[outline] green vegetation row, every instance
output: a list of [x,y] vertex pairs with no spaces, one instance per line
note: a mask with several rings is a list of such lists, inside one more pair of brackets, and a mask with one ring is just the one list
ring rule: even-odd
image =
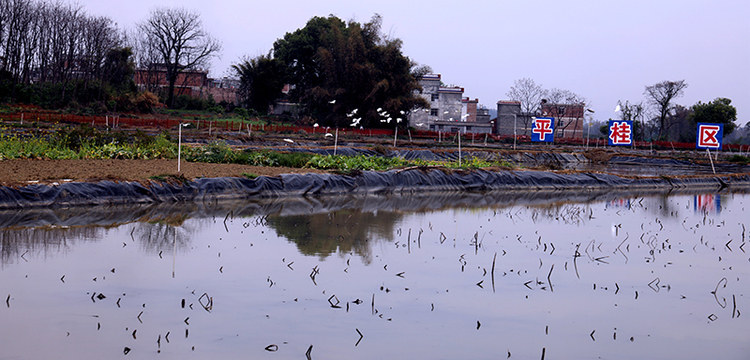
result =
[[[176,159],[178,155],[178,144],[166,131],[154,137],[138,131],[131,135],[121,132],[100,132],[83,124],[80,128],[69,130],[64,129],[49,133],[39,133],[32,135],[8,135],[6,129],[0,128],[0,160],[15,159],[48,159],[52,160],[67,159]],[[182,146],[182,159],[193,162],[245,164],[256,166],[306,168],[346,172],[368,170],[381,171],[412,166],[442,166],[452,168],[479,168],[495,166],[512,167],[509,163],[491,162],[474,158],[463,161],[460,165],[456,162],[441,162],[369,156],[318,155],[307,153],[288,153],[272,151],[236,150],[221,141],[214,141],[208,144],[199,146]]]

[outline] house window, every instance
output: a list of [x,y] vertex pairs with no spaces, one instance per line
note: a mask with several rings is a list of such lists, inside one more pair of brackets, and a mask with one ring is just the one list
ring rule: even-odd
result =
[[431,109],[430,111],[430,115],[433,116],[438,116],[438,109]]
[[439,99],[439,94],[431,94],[431,101],[438,101]]
[[470,131],[471,130],[471,126],[466,126],[466,131]]

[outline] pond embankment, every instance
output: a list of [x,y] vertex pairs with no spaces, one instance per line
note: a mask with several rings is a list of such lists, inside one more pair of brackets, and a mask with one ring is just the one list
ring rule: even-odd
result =
[[715,192],[724,189],[750,189],[750,173],[719,175],[631,177],[589,172],[559,172],[528,170],[457,170],[429,167],[415,167],[381,172],[362,171],[346,175],[324,174],[287,174],[271,177],[261,176],[254,179],[231,177],[194,179],[190,181],[145,182],[127,181],[71,182],[54,185],[37,184],[20,187],[0,187],[0,209],[158,203],[205,202],[291,197],[391,195],[400,195],[457,192],[466,192],[543,191],[547,192],[562,191],[586,192],[608,190],[626,190],[639,191],[656,190],[665,191],[687,189]]

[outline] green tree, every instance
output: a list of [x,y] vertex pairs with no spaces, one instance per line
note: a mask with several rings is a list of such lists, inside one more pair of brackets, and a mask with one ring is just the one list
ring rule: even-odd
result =
[[735,107],[731,105],[731,100],[727,98],[716,98],[716,99],[708,103],[699,102],[692,106],[692,113],[689,118],[693,124],[702,123],[715,123],[724,124],[724,131],[723,133],[725,136],[730,134],[735,130],[736,126],[735,122],[737,119],[737,111]]
[[240,78],[240,92],[243,104],[247,109],[253,109],[262,114],[267,113],[271,105],[282,96],[282,90],[285,83],[286,75],[286,67],[282,61],[274,58],[269,54],[245,60],[238,64],[232,65],[232,69]]
[[[376,14],[369,23],[362,24],[352,21],[346,23],[334,16],[311,18],[305,27],[288,34],[274,43],[274,56],[287,65],[290,83],[295,87],[290,95],[291,100],[303,103],[311,115],[323,124],[335,126],[347,126],[354,124],[373,127],[406,126],[406,113],[413,109],[427,106],[426,100],[414,95],[419,86],[415,73],[425,70],[401,53],[402,40],[389,38],[380,34],[382,19]],[[388,118],[392,121],[382,122]]]
[[103,72],[106,82],[117,92],[135,92],[135,84],[133,80],[135,69],[135,65],[132,58],[133,52],[130,47],[120,47],[109,50],[106,55],[103,66]]

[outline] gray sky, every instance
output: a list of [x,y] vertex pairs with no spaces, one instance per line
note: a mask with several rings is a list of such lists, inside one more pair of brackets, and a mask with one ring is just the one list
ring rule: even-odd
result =
[[182,7],[199,12],[208,31],[223,42],[222,58],[214,60],[209,77],[221,77],[228,73],[229,66],[245,55],[252,56],[267,53],[275,40],[304,26],[311,17],[333,14],[344,20],[369,21],[375,12],[383,16],[383,32],[403,41],[403,53],[418,63],[431,66],[434,72],[442,74],[443,82],[465,87],[465,96],[476,98],[487,107],[496,108],[516,79],[528,77],[547,88],[569,89],[588,99],[598,121],[617,117],[614,110],[618,100],[643,101],[644,87],[665,80],[685,80],[689,85],[677,104],[691,106],[698,101],[708,102],[718,97],[729,97],[738,111],[738,124],[745,124],[750,117],[750,0],[631,0],[627,1],[591,0],[545,1],[540,0],[492,1],[467,0],[461,1],[384,0],[364,2],[345,0],[279,0],[275,1],[209,0],[77,0],[89,14],[109,16],[122,28],[130,28],[147,17],[154,6]]

